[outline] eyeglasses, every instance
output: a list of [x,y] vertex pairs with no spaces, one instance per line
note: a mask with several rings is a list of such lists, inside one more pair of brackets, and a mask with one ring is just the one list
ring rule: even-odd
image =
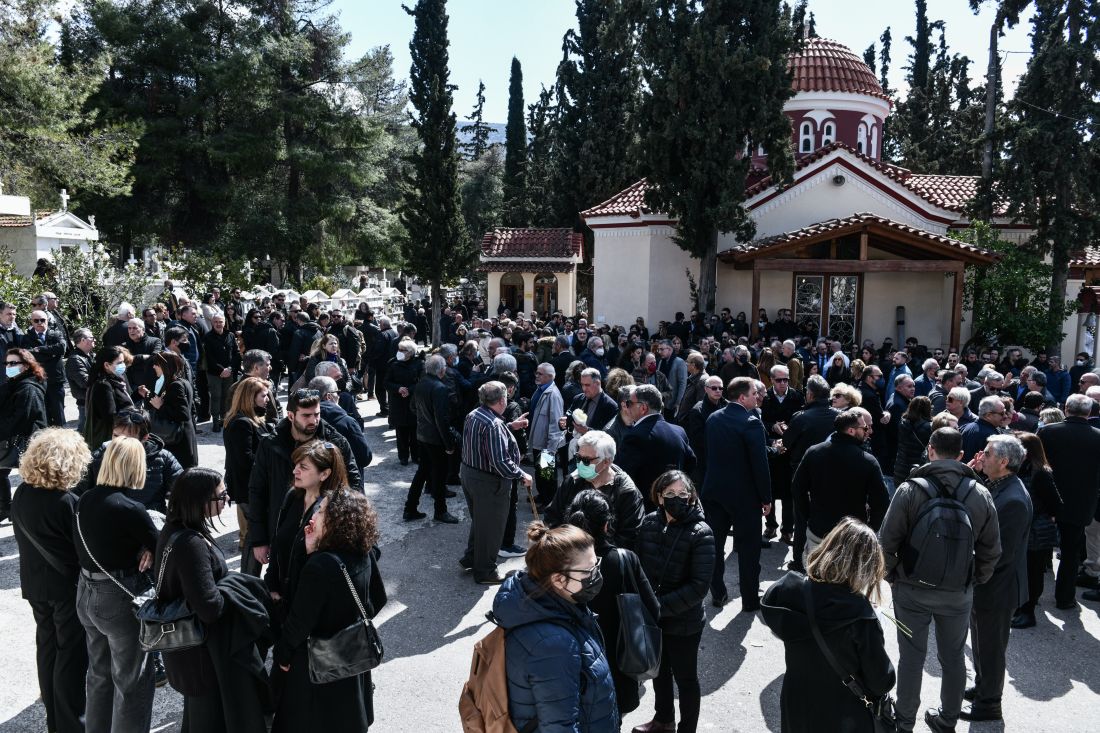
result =
[[661,494],[661,498],[668,499],[675,498],[690,499],[692,495],[688,492],[680,492],[678,493],[665,493]]
[[588,457],[577,454],[576,458],[579,463],[583,463],[585,465],[591,465],[594,463],[598,463],[601,459],[597,456]]
[[562,572],[566,575],[570,575],[574,573],[580,574],[586,578],[592,578],[601,565],[602,558],[597,557],[595,565],[590,568],[585,569],[581,568],[565,568]]
[[221,503],[223,504],[228,502],[230,498],[227,491],[222,491],[214,497],[211,501]]
[[773,382],[780,383],[787,383],[791,380],[788,378],[775,378],[774,377]]
[[5,366],[16,366],[21,365],[24,363],[21,361],[5,361]]

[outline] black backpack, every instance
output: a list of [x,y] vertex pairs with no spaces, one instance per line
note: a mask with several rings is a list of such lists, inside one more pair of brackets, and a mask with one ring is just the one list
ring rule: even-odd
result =
[[901,553],[901,559],[907,580],[924,587],[950,591],[961,591],[969,587],[973,580],[975,533],[964,502],[976,485],[974,479],[964,479],[953,491],[949,491],[938,481],[930,476],[910,479],[910,483],[926,492],[930,498],[921,507]]

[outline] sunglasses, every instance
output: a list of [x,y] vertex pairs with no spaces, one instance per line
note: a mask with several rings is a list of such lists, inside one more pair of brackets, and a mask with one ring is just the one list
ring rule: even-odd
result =
[[709,391],[712,391],[721,392],[723,388],[720,386],[706,386],[705,389]]
[[33,324],[34,323],[47,323],[46,319],[38,318],[34,319],[31,319]]
[[214,502],[218,502],[223,504],[228,502],[230,497],[227,491],[222,491],[214,497],[211,501]]
[[788,378],[775,378],[774,377],[773,382],[782,383],[786,383],[790,381],[790,379]]
[[24,363],[20,361],[5,361],[5,366],[16,366],[21,365]]
[[600,461],[600,458],[596,456],[590,457],[585,457],[578,454],[575,459],[579,462],[577,463],[582,463],[587,466],[589,465],[596,464]]

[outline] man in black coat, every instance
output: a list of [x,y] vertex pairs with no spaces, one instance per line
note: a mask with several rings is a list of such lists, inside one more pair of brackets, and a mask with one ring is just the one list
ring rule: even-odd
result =
[[330,312],[330,324],[328,328],[328,334],[336,336],[340,346],[340,355],[345,361],[350,372],[358,372],[360,364],[360,337],[355,329],[351,324],[347,323],[343,312],[335,309]]
[[881,368],[877,365],[867,365],[862,374],[858,388],[861,395],[861,407],[869,411],[872,416],[872,422],[875,429],[871,439],[872,451],[883,468],[888,451],[886,430],[882,429],[891,419],[884,410],[880,385],[885,383]]
[[147,335],[144,321],[136,318],[127,322],[127,339],[123,346],[128,349],[133,356],[133,362],[129,367],[126,374],[135,403],[148,396],[148,392],[154,385],[156,377],[152,365],[154,355],[164,350],[164,344],[160,339]]
[[683,428],[667,422],[662,414],[663,403],[660,391],[655,386],[644,384],[635,388],[626,409],[631,426],[624,434],[621,447],[616,456],[616,464],[629,475],[642,494],[648,512],[655,508],[651,501],[650,490],[655,480],[666,471],[676,469],[690,474],[695,468],[696,458]]
[[333,427],[348,441],[359,468],[361,477],[365,480],[365,469],[373,462],[373,455],[365,437],[360,421],[350,415],[339,405],[340,396],[336,381],[328,376],[317,376],[310,381],[309,388],[317,390],[321,396],[321,416],[323,421]]
[[569,366],[576,358],[570,347],[570,339],[566,336],[560,335],[555,337],[554,343],[552,349],[553,355],[551,362],[555,369],[555,383],[560,390],[564,385],[564,382]]
[[1100,429],[1091,426],[1087,421],[1094,401],[1085,395],[1075,394],[1066,399],[1066,421],[1042,427],[1038,432],[1053,472],[1056,485],[1064,503],[1056,518],[1060,535],[1061,557],[1055,583],[1056,606],[1060,609],[1076,608],[1075,592],[1077,571],[1084,554],[1084,528],[1096,515],[1100,482]]
[[969,462],[978,452],[984,448],[989,437],[1004,432],[1003,427],[1007,411],[1001,398],[997,396],[987,396],[978,401],[974,401],[970,404],[977,404],[978,412],[978,420],[960,427],[959,431],[963,439],[963,462]]
[[[802,393],[791,386],[789,368],[782,365],[772,366],[770,374],[773,384],[767,391],[761,411],[761,415],[769,441],[782,439],[794,417],[806,404]],[[783,500],[783,511],[781,527],[782,542],[790,544],[794,527],[794,512],[790,502],[790,484],[792,475],[790,455],[785,451],[769,451],[769,457],[772,485],[773,506],[765,521],[766,529],[764,537],[769,540],[775,538],[780,525],[776,520],[776,503]]]
[[[23,332],[16,322],[16,306],[12,303],[0,301],[0,359],[4,356],[9,348],[20,348],[23,336]],[[7,381],[6,373],[0,370],[0,386]]]
[[705,432],[706,422],[710,415],[723,408],[728,404],[723,395],[724,387],[722,380],[718,375],[706,377],[704,384],[704,397],[693,406],[685,421],[685,429],[688,436],[689,443],[696,456],[696,467],[691,476],[697,486],[701,486],[706,473],[706,447]]
[[793,475],[807,450],[826,439],[834,430],[834,419],[840,412],[829,405],[829,385],[821,375],[811,375],[807,381],[804,408],[793,416],[782,436],[783,446],[790,459],[790,470]]
[[288,368],[290,372],[291,385],[301,375],[305,368],[315,341],[322,333],[321,326],[304,311],[300,311],[294,316],[293,320],[297,327],[294,333],[288,353]]
[[275,311],[271,317],[271,325],[277,331],[279,340],[278,359],[280,370],[275,374],[274,357],[273,353],[273,382],[277,389],[285,373],[288,378],[287,389],[294,382],[291,376],[297,359],[291,352],[294,336],[297,330],[297,325],[293,319],[285,317],[281,311]]
[[970,620],[970,629],[975,671],[975,685],[963,695],[972,702],[971,708],[960,711],[962,720],[975,721],[1002,720],[1001,703],[1005,674],[1005,656],[1013,613],[1028,600],[1027,567],[1027,548],[1033,508],[1028,491],[1016,474],[1026,457],[1026,451],[1018,439],[1010,435],[999,435],[988,439],[983,456],[974,467],[986,475],[985,484],[993,498],[1000,532],[1001,554],[988,581],[975,587]]
[[434,501],[434,518],[437,522],[455,524],[459,520],[449,513],[446,502],[448,495],[446,484],[449,456],[458,448],[451,422],[451,394],[443,380],[447,368],[444,358],[439,355],[432,355],[426,360],[423,375],[413,391],[413,407],[416,414],[416,438],[419,448],[420,460],[406,499],[404,517],[406,521],[421,519],[427,515],[417,509],[425,483]]
[[772,502],[765,433],[762,422],[755,416],[756,400],[754,379],[738,376],[726,388],[727,407],[709,416],[706,426],[707,468],[701,495],[707,523],[711,528],[715,538],[715,563],[711,586],[712,603],[719,607],[729,601],[724,579],[725,563],[725,541],[732,527],[734,531],[735,549],[737,553],[743,611],[753,612],[759,609],[760,542],[761,516],[768,513]]
[[216,313],[211,319],[212,328],[203,338],[203,346],[209,394],[209,407],[211,414],[213,432],[221,432],[223,417],[228,407],[229,390],[233,382],[234,371],[239,367],[240,354],[235,336],[226,327],[225,317]]
[[341,452],[347,469],[349,485],[353,487],[362,486],[362,478],[350,446],[345,438],[321,419],[320,396],[309,395],[299,398],[293,393],[288,400],[287,417],[280,422],[272,433],[261,438],[249,482],[248,520],[249,524],[249,540],[256,562],[267,564],[270,558],[270,544],[277,526],[279,512],[292,478],[293,465],[290,457],[296,448],[305,443],[315,440],[330,442]]
[[64,356],[66,352],[66,337],[62,332],[48,329],[49,317],[45,311],[36,310],[31,313],[31,327],[22,338],[22,348],[29,350],[46,373],[46,409],[48,427],[65,426],[64,408],[65,386],[64,363]]
[[398,341],[398,334],[387,317],[384,316],[378,319],[378,332],[373,341],[370,364],[374,372],[375,380],[375,393],[380,407],[377,417],[383,417],[388,416],[388,396],[384,386],[387,366],[390,360],[394,358],[396,354]]
[[863,450],[863,445],[873,428],[865,411],[857,408],[841,413],[834,418],[834,431],[830,437],[808,449],[794,474],[791,490],[797,517],[794,542],[794,557],[803,561],[843,517],[852,516],[865,523],[875,531],[879,529],[889,503],[889,498],[880,467],[874,457]]
[[[581,436],[590,429],[602,429],[615,417],[619,410],[616,400],[604,392],[602,388],[603,380],[599,371],[593,368],[587,368],[582,371],[580,380],[582,393],[574,397],[565,414],[559,421],[559,425],[567,431],[566,442],[571,441],[573,433]],[[583,424],[575,422],[574,415],[576,409],[584,412],[587,418]],[[639,487],[644,496],[645,491]]]

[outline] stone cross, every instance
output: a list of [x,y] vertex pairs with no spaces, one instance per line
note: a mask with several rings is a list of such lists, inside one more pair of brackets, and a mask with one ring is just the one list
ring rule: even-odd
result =
[[61,211],[67,211],[67,204],[70,197],[67,193],[67,190],[63,188],[60,192],[61,204]]

